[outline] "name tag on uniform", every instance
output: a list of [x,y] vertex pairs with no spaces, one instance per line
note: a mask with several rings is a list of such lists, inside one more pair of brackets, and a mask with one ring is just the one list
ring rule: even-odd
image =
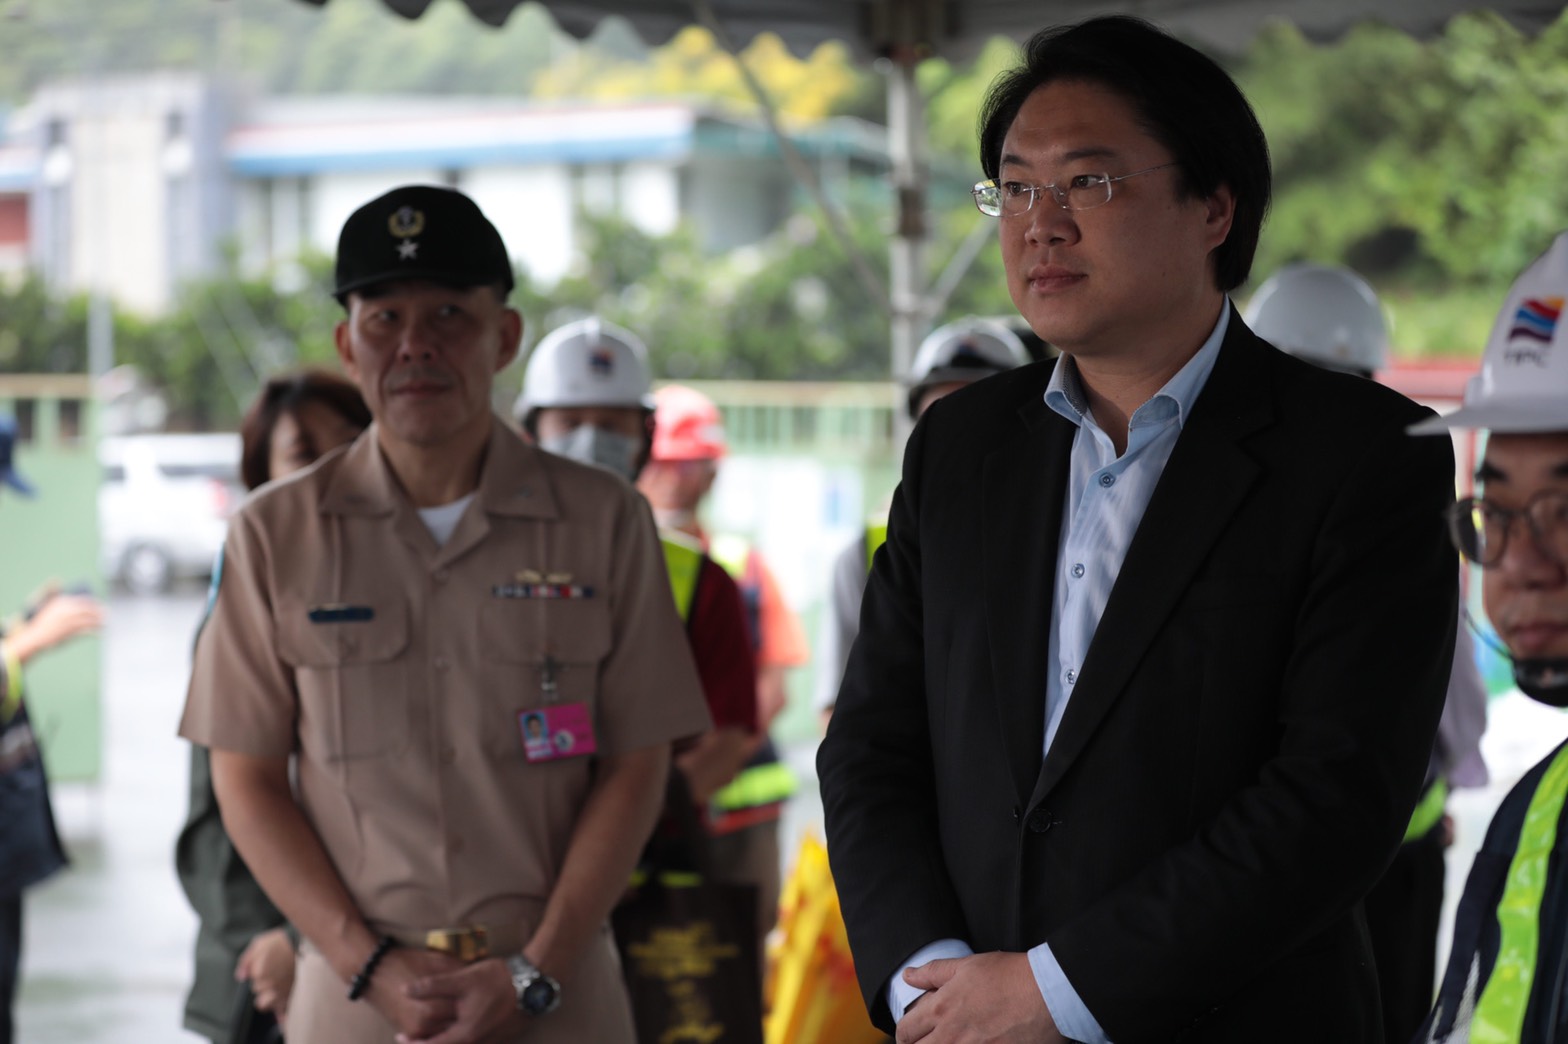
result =
[[544,583],[513,583],[492,586],[492,595],[497,598],[563,600],[586,599],[594,597],[594,588],[587,586],[574,584]]
[[326,604],[312,607],[308,611],[308,618],[313,623],[365,622],[374,618],[374,609],[369,606],[338,604]]
[[585,702],[564,703],[518,712],[518,722],[526,760],[531,763],[539,763],[596,753],[596,741],[589,709]]

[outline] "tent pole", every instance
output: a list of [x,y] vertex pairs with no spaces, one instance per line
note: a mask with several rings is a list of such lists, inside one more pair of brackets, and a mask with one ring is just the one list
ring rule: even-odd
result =
[[[898,381],[908,374],[918,343],[925,333],[931,318],[926,298],[925,243],[927,232],[926,201],[926,133],[922,99],[914,74],[920,58],[915,47],[895,47],[889,57],[887,103],[891,173],[895,194],[896,220],[890,258],[891,348],[891,377]],[[900,445],[911,424],[900,410],[895,413],[895,441]]]

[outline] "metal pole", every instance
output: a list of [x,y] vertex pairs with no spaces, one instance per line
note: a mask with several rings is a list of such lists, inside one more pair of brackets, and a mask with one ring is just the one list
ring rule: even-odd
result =
[[[926,299],[925,240],[927,231],[926,202],[926,138],[923,103],[914,74],[920,58],[913,47],[899,47],[889,57],[887,96],[891,173],[896,203],[896,225],[890,253],[891,355],[892,378],[899,381],[909,372],[917,345],[925,333],[930,320]],[[901,444],[911,425],[901,410],[895,414],[895,441]]]
[[87,329],[87,370],[90,376],[96,379],[101,377],[114,367],[114,346],[112,305],[107,294],[98,284],[90,293]]

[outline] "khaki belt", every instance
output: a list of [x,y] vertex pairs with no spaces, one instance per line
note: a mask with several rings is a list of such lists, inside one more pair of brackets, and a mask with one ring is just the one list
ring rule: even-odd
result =
[[432,929],[427,931],[391,930],[387,933],[401,944],[449,954],[466,963],[476,961],[491,956],[504,957],[522,952],[523,943],[522,932],[518,924],[477,924],[461,927]]

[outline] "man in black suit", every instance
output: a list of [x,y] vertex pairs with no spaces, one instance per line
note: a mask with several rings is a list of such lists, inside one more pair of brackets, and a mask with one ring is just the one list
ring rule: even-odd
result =
[[1038,33],[1019,68],[997,81],[982,115],[980,209],[996,216],[1011,295],[1032,329],[1064,355],[963,389],[932,407],[912,436],[834,718],[818,757],[830,854],[859,975],[874,1022],[908,1041],[1380,1041],[1377,983],[1359,903],[1395,852],[1417,797],[1445,690],[1456,616],[1456,564],[1441,519],[1454,487],[1451,448],[1404,438],[1404,427],[1430,413],[1385,388],[1295,361],[1249,333],[1225,296],[1245,281],[1270,193],[1267,148],[1253,113],[1234,83],[1208,58],[1137,19],[1111,17]]

